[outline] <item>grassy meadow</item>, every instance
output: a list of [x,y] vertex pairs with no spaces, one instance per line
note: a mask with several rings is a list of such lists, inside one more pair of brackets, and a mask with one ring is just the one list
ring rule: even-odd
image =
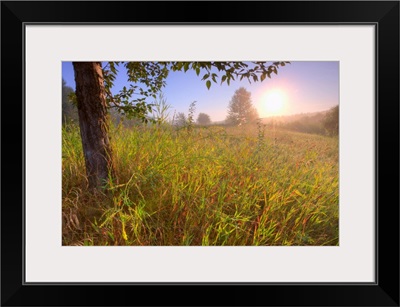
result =
[[88,190],[79,127],[71,124],[62,126],[62,245],[136,245],[157,246],[186,245],[275,246],[338,245],[339,233],[338,138],[270,129],[259,124],[230,127],[219,126],[174,128],[170,126],[155,125],[151,126],[140,125],[130,128],[114,125],[110,131],[114,162],[115,176],[109,183],[106,190],[92,195]]

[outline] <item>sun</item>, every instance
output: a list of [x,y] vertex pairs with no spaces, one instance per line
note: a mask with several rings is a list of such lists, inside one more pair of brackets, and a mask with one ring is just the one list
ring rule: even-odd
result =
[[272,90],[265,94],[263,98],[262,104],[264,113],[268,116],[269,115],[279,115],[283,113],[284,111],[285,106],[286,102],[286,95],[283,91],[279,90]]

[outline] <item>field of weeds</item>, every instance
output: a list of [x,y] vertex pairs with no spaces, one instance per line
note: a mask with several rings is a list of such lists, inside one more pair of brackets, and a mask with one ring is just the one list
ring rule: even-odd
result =
[[177,129],[170,126],[138,126],[133,128],[113,127],[110,132],[113,151],[115,175],[103,192],[93,194],[88,191],[79,128],[73,125],[65,125],[62,131],[62,216],[63,225],[62,245],[144,245],[148,246],[215,245],[243,246],[339,245],[339,187],[338,138],[269,129],[260,125],[252,125],[237,127],[212,126]]

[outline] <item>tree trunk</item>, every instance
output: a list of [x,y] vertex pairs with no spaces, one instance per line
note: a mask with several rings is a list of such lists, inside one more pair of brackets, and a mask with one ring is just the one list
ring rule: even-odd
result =
[[97,189],[104,186],[110,174],[112,175],[112,154],[108,134],[108,125],[107,110],[103,77],[101,63],[99,62],[73,62],[76,86],[76,94],[79,118],[80,131],[82,142],[86,168],[86,172],[90,189]]

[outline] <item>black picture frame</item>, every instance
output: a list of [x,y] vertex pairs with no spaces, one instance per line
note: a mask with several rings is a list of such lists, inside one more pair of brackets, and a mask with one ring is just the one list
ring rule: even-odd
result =
[[[44,2],[2,1],[1,6],[1,259],[1,306],[118,306],[127,305],[160,306],[181,305],[230,306],[399,306],[399,1],[350,1],[342,2],[320,1],[273,2],[265,1],[200,2],[190,1],[183,2],[95,1]],[[337,283],[306,284],[266,283],[211,283],[85,284],[25,284],[24,279],[24,193],[25,189],[24,168],[25,154],[24,107],[24,25],[29,23],[58,24],[81,23],[133,23],[213,24],[333,24],[375,24],[376,34],[376,182],[376,283]]]

